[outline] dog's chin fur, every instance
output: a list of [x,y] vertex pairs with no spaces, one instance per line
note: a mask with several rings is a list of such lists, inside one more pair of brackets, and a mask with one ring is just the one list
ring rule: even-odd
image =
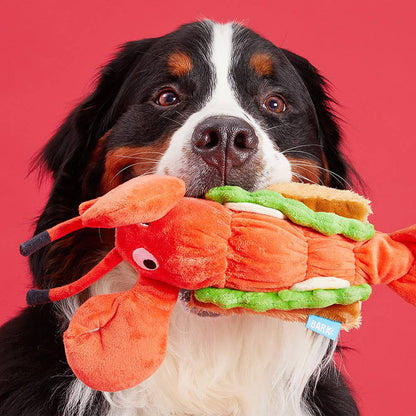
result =
[[[288,416],[310,416],[315,409],[308,409],[303,398],[312,384],[310,380],[318,377],[322,371],[331,371],[329,367],[336,344],[306,329],[304,324],[286,322],[273,318],[251,315],[237,315],[225,317],[202,317],[190,312],[183,301],[178,301],[171,317],[166,357],[159,369],[148,379],[136,387],[113,393],[98,393],[76,379],[68,391],[64,416],[82,416],[93,405],[96,394],[103,394],[108,404],[102,414],[108,416],[148,416],[187,415],[224,416],[239,415],[250,416],[278,414]],[[89,291],[94,295],[126,290],[133,286],[138,276],[129,264],[123,263],[98,282]],[[75,297],[59,303],[60,312],[69,320],[79,306],[79,300]]]

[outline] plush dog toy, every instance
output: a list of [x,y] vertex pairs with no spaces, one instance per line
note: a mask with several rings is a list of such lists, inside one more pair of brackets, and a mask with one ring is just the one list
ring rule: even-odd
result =
[[[274,190],[264,190],[251,193],[237,187],[215,188],[208,192],[205,200],[185,197],[185,185],[179,178],[150,175],[132,179],[98,198],[81,204],[79,210],[80,215],[39,234],[21,246],[22,255],[27,255],[71,232],[85,227],[116,228],[115,246],[96,267],[78,280],[65,286],[48,289],[33,289],[28,292],[27,301],[31,305],[60,300],[81,292],[124,260],[138,271],[138,281],[130,291],[91,297],[77,310],[64,334],[64,342],[68,362],[77,377],[90,387],[103,391],[117,391],[134,386],[153,374],[163,360],[166,350],[169,319],[180,290],[192,291],[191,307],[223,313],[261,313],[289,320],[305,321],[311,313],[341,322],[344,330],[359,326],[360,302],[368,299],[373,284],[387,284],[406,300],[416,305],[416,226],[389,235],[375,232],[360,209],[369,210],[364,200],[335,198],[332,202],[325,198],[304,198],[303,202],[285,196],[303,184],[294,184],[295,188],[279,193]],[[317,194],[328,192],[349,192],[320,187]]]

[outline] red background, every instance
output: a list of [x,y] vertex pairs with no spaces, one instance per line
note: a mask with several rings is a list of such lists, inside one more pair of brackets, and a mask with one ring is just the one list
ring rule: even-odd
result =
[[[97,68],[109,58],[119,44],[130,40],[163,35],[183,23],[206,17],[220,21],[239,20],[275,43],[307,57],[334,85],[334,95],[342,105],[340,111],[345,121],[346,153],[368,185],[375,215],[371,218],[377,229],[390,232],[416,221],[414,180],[415,124],[415,11],[412,1],[270,1],[248,1],[226,0],[161,2],[124,0],[112,1],[3,1],[0,16],[0,37],[2,61],[0,68],[1,172],[3,231],[0,253],[3,266],[1,281],[4,288],[0,293],[0,324],[14,316],[24,304],[25,292],[30,283],[27,262],[18,255],[18,245],[32,234],[34,218],[40,213],[49,189],[49,182],[38,188],[35,175],[26,177],[31,156],[45,143],[71,108],[89,91]],[[375,288],[371,299],[363,305],[363,324],[360,330],[342,336],[342,341],[354,349],[345,354],[343,362],[344,371],[350,375],[364,416],[385,415],[415,416],[416,412],[414,401],[415,390],[416,310],[387,288]]]

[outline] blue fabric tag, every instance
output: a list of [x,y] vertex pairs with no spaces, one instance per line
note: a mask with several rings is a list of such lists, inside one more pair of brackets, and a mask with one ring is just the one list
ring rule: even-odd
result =
[[337,339],[339,332],[341,328],[341,323],[336,321],[331,320],[321,317],[313,315],[309,315],[308,320],[306,324],[306,328],[310,329],[315,332],[333,340]]

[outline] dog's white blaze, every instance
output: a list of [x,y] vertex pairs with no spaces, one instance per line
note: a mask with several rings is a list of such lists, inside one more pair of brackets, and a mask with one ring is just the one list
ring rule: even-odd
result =
[[261,188],[277,182],[290,182],[292,178],[291,165],[285,156],[275,149],[272,141],[256,120],[241,107],[236,98],[235,92],[231,81],[230,70],[233,57],[233,23],[224,24],[210,23],[213,27],[213,33],[210,59],[215,72],[215,85],[212,95],[203,108],[189,117],[185,122],[172,136],[169,147],[159,162],[157,168],[157,173],[175,175],[187,180],[191,169],[187,150],[191,148],[191,137],[196,126],[208,117],[221,115],[238,117],[244,119],[252,125],[259,140],[259,153],[263,167],[262,172],[257,179],[257,188]]
[[232,39],[233,35],[232,22],[224,25],[218,24],[214,24],[211,59],[215,72],[216,81],[214,90],[211,99],[204,109],[208,114],[217,115],[217,114],[243,117],[244,113],[236,100],[230,84],[230,70],[232,59]]

